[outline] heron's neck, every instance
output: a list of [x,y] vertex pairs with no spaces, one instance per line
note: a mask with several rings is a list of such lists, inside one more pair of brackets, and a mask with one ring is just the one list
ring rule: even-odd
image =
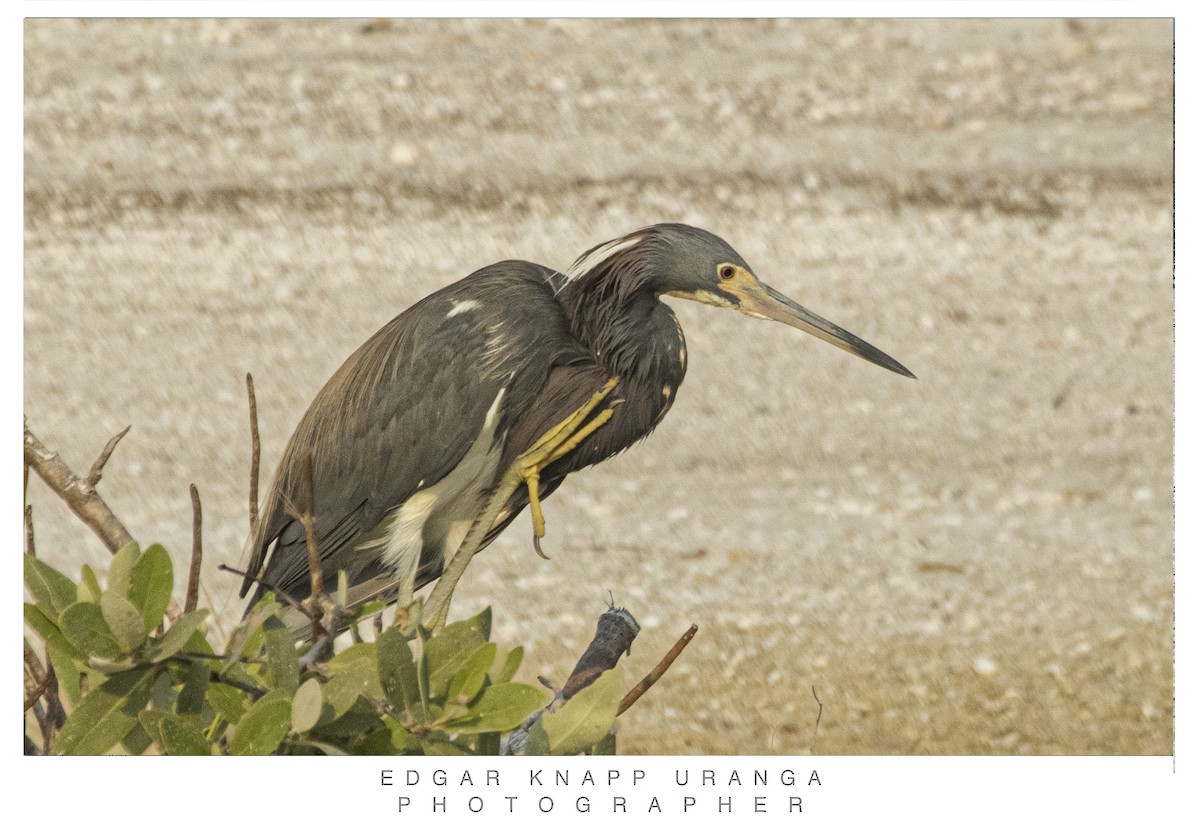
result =
[[686,369],[686,349],[683,334],[674,314],[650,289],[644,288],[622,295],[613,292],[579,289],[571,291],[567,301],[573,332],[592,351],[607,370],[625,380],[644,381],[654,383],[658,393],[661,385],[670,384],[673,390],[681,383]]

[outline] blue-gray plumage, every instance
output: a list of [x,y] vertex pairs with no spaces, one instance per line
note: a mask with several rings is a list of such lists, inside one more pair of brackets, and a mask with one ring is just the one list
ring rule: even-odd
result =
[[[248,545],[248,573],[300,599],[310,592],[304,531],[287,506],[303,506],[303,459],[311,454],[315,495],[314,531],[327,580],[343,569],[349,578],[351,602],[394,595],[396,588],[419,588],[439,576],[505,470],[551,428],[577,410],[614,375],[621,380],[606,402],[612,418],[540,472],[539,499],[549,496],[570,473],[613,456],[649,434],[671,406],[686,371],[686,346],[677,319],[661,296],[682,297],[793,325],[898,374],[913,376],[894,359],[759,282],[741,256],[718,236],[687,225],[660,223],[590,249],[564,273],[522,260],[492,264],[422,299],[388,323],[352,354],[319,392],[288,443]],[[525,488],[514,493],[488,533],[484,547],[530,503]],[[242,596],[255,584],[250,576],[243,581]]]

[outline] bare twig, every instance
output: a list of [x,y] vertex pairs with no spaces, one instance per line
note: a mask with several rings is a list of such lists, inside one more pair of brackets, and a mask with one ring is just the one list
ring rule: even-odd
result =
[[253,582],[259,584],[279,598],[283,599],[290,607],[311,618],[312,614],[301,602],[284,590],[256,575],[243,571],[223,563],[218,565],[218,570],[231,573],[249,579]]
[[27,639],[24,642],[24,657],[26,690],[29,694],[24,705],[25,712],[29,710],[45,690],[46,676],[42,671],[41,664]]
[[815,685],[811,685],[812,694],[818,705],[818,714],[814,726],[814,737],[816,736],[821,718],[823,713],[823,705],[816,693]]
[[42,754],[49,754],[55,735],[65,722],[65,714],[59,696],[59,687],[53,666],[47,656],[44,672],[41,663],[27,640],[24,640],[24,653],[26,681],[31,693],[25,707],[26,712],[32,708],[42,736]]
[[198,602],[202,556],[202,509],[198,490],[195,484],[190,484],[190,494],[193,514],[192,537],[192,551],[187,588],[185,598],[184,613],[189,613],[195,610]]
[[25,541],[25,549],[26,553],[36,557],[36,551],[32,511],[32,505],[26,505],[24,509]]
[[109,459],[119,441],[129,432],[131,426],[126,426],[123,430],[110,438],[82,481],[81,488],[86,493],[94,492],[96,484],[100,481],[104,467]]
[[29,695],[24,702],[23,712],[28,712],[41,698],[44,693],[49,686],[51,678],[48,672],[37,685],[32,687]]
[[[216,670],[210,670],[209,681],[215,683],[221,683],[237,689],[250,695],[256,700],[266,694],[267,690],[222,674]],[[190,665],[195,660],[192,656],[181,653],[168,657],[167,661]]]
[[109,441],[101,455],[93,465],[89,475],[95,474],[95,478],[89,483],[87,479],[81,479],[63,462],[56,452],[50,450],[26,427],[24,434],[25,461],[36,471],[39,476],[102,541],[112,554],[134,539],[95,490],[94,486],[104,465],[120,437],[127,432],[128,428]]
[[656,667],[628,692],[619,704],[617,714],[619,716],[629,709],[639,698],[655,684],[670,667],[674,661],[695,635],[698,629],[697,624],[692,624],[663,658]]
[[311,640],[314,645],[306,656],[310,658],[309,663],[320,662],[332,655],[332,639],[340,623],[340,608],[330,599],[326,591],[320,556],[314,529],[315,498],[312,454],[307,453],[303,462],[303,484],[306,504],[302,511],[297,511],[290,503],[286,507],[286,513],[301,524],[305,533],[310,579],[310,593],[303,603],[309,608],[306,613],[311,620]]
[[248,396],[252,455],[251,460],[249,498],[249,519],[251,532],[255,531],[258,514],[258,494],[260,467],[260,441],[258,425],[256,398],[252,374],[248,372],[246,376],[246,381]]
[[306,504],[304,512],[301,516],[301,522],[305,532],[310,574],[311,594],[314,597],[326,595],[322,567],[314,530],[315,496],[313,464],[312,453],[307,453],[304,459],[304,484]]

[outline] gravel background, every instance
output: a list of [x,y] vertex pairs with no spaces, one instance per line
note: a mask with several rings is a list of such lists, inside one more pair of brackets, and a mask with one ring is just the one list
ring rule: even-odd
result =
[[[420,296],[491,261],[514,256],[562,267],[590,245],[655,221],[684,220],[723,234],[768,282],[894,355],[921,378],[907,382],[788,328],[677,301],[689,342],[690,372],[671,415],[643,446],[569,481],[547,504],[549,563],[535,558],[523,520],[474,562],[458,593],[457,615],[494,605],[497,640],[528,646],[521,677],[565,678],[611,592],[643,622],[625,680],[637,680],[692,621],[702,630],[668,676],[629,713],[620,748],[641,753],[1170,753],[1173,748],[1172,31],[1170,21],[429,21],[370,26],[348,21],[28,21],[25,30],[25,410],[30,428],[82,473],[110,434],[132,423],[100,489],[137,538],[165,542],[182,565],[190,545],[188,482],[203,494],[208,565],[238,563],[245,533],[248,442],[242,374],[256,375],[267,477],[296,421],[327,376],[371,332]],[[67,568],[108,555],[37,482],[30,485],[40,554]],[[227,618],[237,613],[234,578],[209,570],[208,596]]]

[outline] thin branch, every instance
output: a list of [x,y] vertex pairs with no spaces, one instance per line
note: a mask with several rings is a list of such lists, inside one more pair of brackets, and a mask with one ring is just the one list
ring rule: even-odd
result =
[[31,688],[31,692],[24,702],[23,712],[27,713],[42,696],[49,686],[51,682],[51,676],[47,673],[37,685]]
[[618,717],[626,711],[662,677],[678,656],[694,637],[698,629],[697,624],[692,624],[663,658],[656,667],[628,692],[619,704],[617,713]]
[[811,685],[812,694],[818,705],[818,714],[815,722],[813,735],[816,736],[821,718],[823,713],[823,705],[816,693],[815,685]]
[[246,381],[248,396],[252,455],[251,460],[249,498],[249,519],[251,532],[255,531],[258,515],[258,493],[260,469],[260,441],[258,423],[256,398],[252,375],[248,372],[246,376]]
[[103,469],[120,440],[129,432],[131,424],[112,437],[108,441],[82,481],[81,487],[86,494],[95,491],[95,486],[101,480]]
[[[92,487],[87,487],[86,480],[79,478],[62,460],[57,453],[48,449],[27,427],[24,433],[25,461],[36,471],[39,476],[102,541],[112,554],[134,539],[95,490],[93,480]],[[127,429],[107,444],[105,450],[93,465],[92,472],[99,473],[120,436],[126,433]]]
[[189,613],[195,610],[198,602],[202,556],[202,509],[198,490],[195,484],[190,484],[190,492],[193,516],[192,527],[192,551],[187,588],[185,598],[184,613]]
[[267,590],[273,593],[276,597],[281,598],[292,608],[298,611],[307,617],[312,617],[312,613],[301,602],[284,590],[256,575],[248,573],[223,563],[218,565],[218,570],[231,573],[246,578],[262,586]]
[[[216,670],[210,670],[210,682],[228,685],[252,696],[256,700],[267,693],[266,689],[252,685],[222,674]],[[190,657],[178,654],[169,657],[165,660],[190,665],[195,661]]]
[[[44,688],[46,677],[42,670],[41,664],[27,639],[24,639],[24,653],[23,651],[26,681],[26,689],[32,694],[36,692],[39,697]],[[25,706],[26,712],[33,705],[28,700]],[[33,697],[31,701],[36,701],[38,697]],[[42,687],[39,692],[38,687]]]
[[[26,711],[32,708],[42,736],[42,754],[49,754],[55,734],[65,724],[65,715],[59,696],[59,686],[53,666],[47,654],[44,673],[41,663],[26,638],[24,642],[25,672],[27,683],[33,683],[30,701],[25,707]],[[38,704],[39,697],[44,704]]]
[[304,483],[306,503],[304,513],[300,518],[305,531],[311,586],[311,596],[316,597],[326,595],[322,567],[314,530],[315,496],[313,464],[312,453],[306,453],[304,461]]
[[25,541],[25,547],[26,553],[36,557],[36,549],[34,533],[33,516],[33,509],[32,505],[26,505],[24,509]]

